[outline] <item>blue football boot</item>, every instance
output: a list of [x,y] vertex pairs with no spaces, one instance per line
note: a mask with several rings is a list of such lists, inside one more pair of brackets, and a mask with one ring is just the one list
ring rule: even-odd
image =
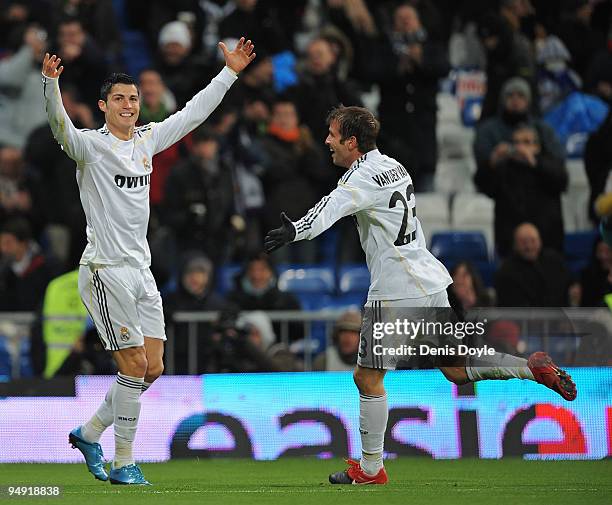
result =
[[145,478],[139,466],[135,464],[126,465],[117,469],[113,468],[111,463],[110,478],[110,484],[129,485],[151,485]]
[[87,442],[82,438],[81,427],[77,427],[70,432],[69,437],[69,443],[83,454],[89,472],[93,474],[96,479],[103,481],[107,481],[109,477],[104,467],[105,462],[103,452],[100,444]]

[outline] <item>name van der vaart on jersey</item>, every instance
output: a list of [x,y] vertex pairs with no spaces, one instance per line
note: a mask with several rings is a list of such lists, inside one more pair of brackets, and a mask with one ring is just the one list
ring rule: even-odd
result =
[[398,165],[398,166],[389,170],[379,173],[371,178],[381,187],[391,184],[403,178],[408,177],[408,172],[402,165]]
[[150,174],[139,176],[131,176],[115,175],[114,180],[116,184],[119,188],[124,188],[124,186],[128,188],[133,188],[148,185],[150,184]]

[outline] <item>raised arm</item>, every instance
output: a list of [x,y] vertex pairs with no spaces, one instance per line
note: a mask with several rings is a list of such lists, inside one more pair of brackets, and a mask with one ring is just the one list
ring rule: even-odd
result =
[[220,41],[219,46],[224,54],[226,66],[211,82],[208,86],[198,93],[186,104],[184,108],[157,125],[152,129],[156,153],[162,151],[178,141],[205,121],[221,102],[226,93],[237,78],[237,74],[247,66],[255,57],[254,46],[250,40],[246,41],[243,36],[239,41],[233,51],[229,51],[224,43]]
[[264,245],[266,252],[271,252],[290,242],[301,240],[310,240],[316,237],[332,226],[335,222],[343,217],[353,214],[358,211],[371,207],[374,203],[371,192],[364,188],[340,181],[335,189],[328,195],[324,197],[313,207],[308,211],[306,215],[293,224],[283,212],[281,216],[281,228],[269,231],[265,239]]
[[59,85],[59,77],[63,71],[64,66],[60,66],[61,59],[54,55],[50,56],[47,52],[43,60],[42,71],[43,92],[45,100],[48,119],[52,132],[55,138],[67,155],[78,163],[85,161],[86,144],[83,134],[78,130],[74,126],[63,106]]

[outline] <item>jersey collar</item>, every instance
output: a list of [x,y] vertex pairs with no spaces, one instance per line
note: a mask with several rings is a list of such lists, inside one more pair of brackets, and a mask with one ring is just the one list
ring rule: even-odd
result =
[[374,149],[370,151],[369,151],[361,156],[356,160],[353,163],[350,168],[350,169],[354,169],[358,168],[360,164],[364,162],[368,157],[372,158],[377,157],[381,155],[378,149]]

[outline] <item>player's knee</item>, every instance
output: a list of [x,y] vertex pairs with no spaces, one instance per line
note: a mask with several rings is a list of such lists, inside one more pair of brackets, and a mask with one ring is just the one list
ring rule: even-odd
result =
[[164,370],[164,366],[163,361],[160,360],[155,362],[149,362],[148,365],[145,377],[146,382],[153,382],[162,375]]
[[382,376],[373,370],[360,367],[357,367],[353,374],[354,381],[360,393],[372,395],[378,394],[379,390],[381,386]]
[[121,359],[119,360],[119,366],[121,373],[134,377],[144,377],[147,371],[148,363],[144,347],[139,347],[135,348],[132,348],[121,351]]
[[440,369],[447,379],[457,385],[463,385],[469,382],[469,379],[466,372],[464,367],[445,367]]

